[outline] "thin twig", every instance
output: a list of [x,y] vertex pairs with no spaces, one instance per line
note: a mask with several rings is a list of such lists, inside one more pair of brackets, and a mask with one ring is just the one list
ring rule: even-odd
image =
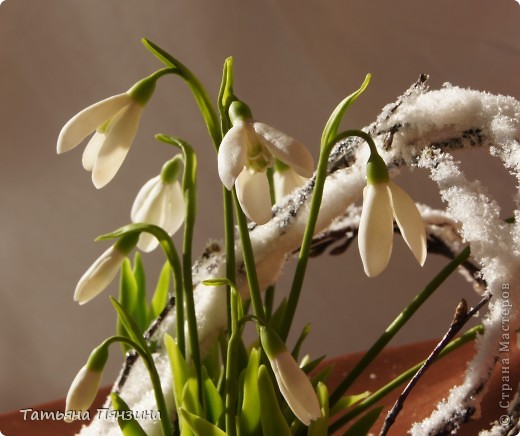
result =
[[451,340],[463,327],[480,309],[485,304],[489,301],[492,295],[490,293],[486,293],[480,302],[468,312],[467,303],[463,298],[457,307],[455,313],[454,318],[447,332],[431,353],[422,366],[410,381],[397,400],[392,408],[388,413],[379,436],[386,436],[390,428],[394,423],[397,416],[401,410],[409,394],[421,377],[436,359],[441,352],[448,344]]

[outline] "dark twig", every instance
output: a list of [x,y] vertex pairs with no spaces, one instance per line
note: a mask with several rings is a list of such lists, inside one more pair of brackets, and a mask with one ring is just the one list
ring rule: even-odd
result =
[[463,327],[490,299],[492,295],[490,293],[486,293],[480,302],[468,312],[467,303],[463,298],[457,307],[455,313],[454,318],[447,332],[428,357],[423,365],[410,381],[397,400],[392,408],[388,413],[379,436],[385,436],[388,432],[402,408],[406,399],[411,391],[422,376],[452,339]]

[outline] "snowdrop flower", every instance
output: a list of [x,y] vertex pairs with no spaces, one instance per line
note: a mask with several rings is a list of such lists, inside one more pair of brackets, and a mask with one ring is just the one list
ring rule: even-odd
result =
[[321,415],[320,406],[316,394],[308,377],[299,366],[281,340],[275,333],[264,327],[261,327],[261,342],[269,360],[273,371],[275,375],[279,389],[292,411],[301,422],[308,426],[312,420],[318,419]]
[[[131,213],[131,220],[135,223],[141,222],[156,225],[162,228],[171,236],[179,229],[185,218],[185,203],[181,186],[178,179],[181,164],[180,160],[176,157],[165,163],[161,171],[161,174],[151,179],[142,187],[134,201]],[[136,247],[145,252],[150,252],[158,246],[158,241],[154,236],[147,233],[141,233]]]
[[90,267],[84,274],[79,281],[76,287],[74,295],[74,301],[76,301],[81,305],[86,303],[95,297],[105,289],[112,281],[118,272],[120,267],[128,253],[134,248],[137,242],[137,236],[133,234],[129,234],[120,238],[116,243],[105,251]]
[[250,219],[258,224],[265,224],[271,217],[271,200],[268,180],[265,173],[266,169],[273,166],[275,158],[290,166],[300,175],[306,177],[311,177],[314,167],[314,162],[310,153],[301,143],[279,131],[265,124],[254,121],[250,110],[243,102],[235,101],[231,105],[229,111],[233,125],[223,139],[219,149],[218,158],[218,172],[224,186],[230,191],[235,184],[238,199],[244,212]]
[[363,207],[359,227],[358,241],[360,253],[365,272],[370,277],[378,276],[386,267],[391,255],[393,240],[393,220],[395,220],[406,243],[421,266],[424,264],[427,252],[426,247],[426,240],[424,224],[416,205],[407,193],[389,179],[388,171],[385,163],[374,148],[367,164],[367,184],[363,192]]
[[79,412],[87,411],[92,404],[97,394],[101,380],[104,367],[108,359],[108,350],[106,345],[104,344],[94,349],[89,358],[86,365],[82,367],[74,379],[70,387],[66,398],[65,415],[65,421],[70,422],[78,416]]
[[273,174],[273,179],[275,196],[276,202],[280,201],[284,197],[290,194],[305,183],[309,179],[302,176],[295,171],[290,167],[276,160],[275,166],[275,170]]
[[68,121],[62,129],[59,135],[57,145],[57,153],[61,154],[74,148],[78,145],[89,135],[94,132],[83,153],[82,162],[84,168],[92,173],[92,180],[95,187],[99,189],[111,181],[119,169],[126,156],[135,137],[143,109],[153,93],[157,79],[169,69],[165,69],[157,72],[135,84],[129,91],[108,98],[92,105],[81,111]]

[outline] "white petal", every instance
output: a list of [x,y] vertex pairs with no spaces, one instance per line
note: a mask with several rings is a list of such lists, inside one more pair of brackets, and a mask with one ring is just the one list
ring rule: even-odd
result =
[[256,173],[252,174],[248,171],[244,169],[237,178],[236,185],[236,190],[239,202],[246,216],[258,224],[264,224],[271,219],[271,204],[269,184],[265,173]]
[[392,249],[393,235],[393,219],[390,193],[386,183],[368,185],[364,190],[364,195],[363,206],[360,221],[358,237],[358,243],[361,257],[365,272],[370,277],[374,277],[381,273],[386,267],[389,261]]
[[95,132],[85,148],[82,157],[82,164],[84,169],[88,171],[92,171],[100,149],[106,137],[104,133]]
[[160,225],[166,230],[169,235],[173,235],[180,227],[184,221],[185,217],[185,208],[186,208],[181,186],[179,182],[175,182],[166,186],[167,190],[165,197],[165,204],[163,220]]
[[[72,412],[70,416],[74,416],[74,412],[85,411],[89,409],[93,402],[97,394],[101,380],[102,372],[88,370],[85,365],[78,373],[72,383],[67,394],[65,410]],[[68,422],[72,421],[68,418]]]
[[276,202],[279,202],[282,198],[291,193],[296,189],[303,185],[308,179],[301,176],[289,167],[281,172],[277,171],[274,171],[273,178],[275,194]]
[[108,120],[126,105],[130,104],[133,100],[127,93],[122,93],[108,98],[86,108],[69,120],[62,129],[59,135],[57,145],[57,153],[61,154],[75,147],[82,142],[84,138],[94,131]]
[[234,126],[226,133],[220,145],[218,153],[218,170],[219,176],[226,189],[231,190],[234,184],[236,179],[242,170],[246,162],[247,150],[247,133],[245,124],[242,122],[236,122]]
[[276,379],[281,392],[293,412],[301,422],[308,426],[312,420],[318,419],[321,415],[320,406],[316,394],[308,377],[301,369],[292,357],[289,352],[282,352],[271,361]]
[[424,265],[427,253],[425,228],[424,223],[418,210],[416,205],[410,197],[404,190],[394,183],[390,181],[388,186],[391,192],[394,216],[403,237],[406,243],[413,253],[420,265]]
[[264,123],[254,122],[253,125],[254,130],[265,140],[264,144],[275,157],[293,168],[300,175],[308,178],[312,176],[314,169],[314,159],[310,153],[304,145],[280,131]]
[[[165,187],[161,180],[158,182],[149,193],[142,206],[132,217],[133,222],[141,222],[149,224],[153,224],[162,227],[163,216],[165,215]],[[158,246],[158,242],[155,236],[143,231],[140,235],[137,246],[142,252],[150,252]]]
[[80,279],[75,290],[74,299],[80,304],[84,304],[95,297],[109,285],[116,275],[125,257],[121,251],[111,246],[96,260]]
[[100,150],[93,169],[92,180],[96,188],[100,188],[106,185],[115,175],[119,169],[129,150],[135,137],[143,109],[143,107],[135,102],[129,105],[114,118],[110,124],[106,133],[106,138]]
[[156,189],[156,186],[162,183],[160,175],[159,175],[151,179],[146,182],[139,191],[133,203],[130,216],[133,223],[142,221],[137,217],[141,217],[145,214],[142,211],[145,206],[150,200],[150,195],[153,190]]

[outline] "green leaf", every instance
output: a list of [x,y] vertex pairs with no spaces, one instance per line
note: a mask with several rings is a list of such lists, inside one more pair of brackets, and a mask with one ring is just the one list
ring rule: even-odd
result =
[[344,114],[349,107],[364,91],[370,82],[371,76],[370,74],[367,74],[362,84],[359,89],[347,97],[336,107],[331,115],[328,120],[322,134],[321,143],[322,148],[335,138],[337,134],[339,126],[343,118]]
[[110,296],[110,299],[117,312],[120,319],[130,338],[140,347],[144,350],[148,350],[148,346],[141,333],[139,330],[139,328],[131,316],[121,304],[117,300]]
[[260,411],[262,428],[264,435],[291,436],[291,431],[280,409],[277,397],[268,371],[265,365],[260,365],[258,373],[258,387],[261,407]]
[[261,407],[258,386],[259,354],[257,349],[253,348],[249,355],[249,361],[244,376],[242,403],[238,419],[241,436],[252,436],[261,435],[261,424],[260,415]]
[[295,345],[291,354],[295,360],[298,360],[298,358],[302,344],[310,332],[311,330],[311,325],[310,323],[306,325],[305,325]]
[[197,415],[189,412],[183,408],[180,409],[180,414],[183,419],[188,425],[195,435],[200,436],[226,436],[225,432],[213,424],[204,419]]
[[269,325],[272,329],[278,333],[280,331],[281,327],[284,317],[287,306],[287,300],[285,297],[280,303],[278,307],[273,314],[270,320]]
[[315,386],[319,383],[321,382],[325,383],[333,369],[334,365],[328,365],[328,366],[322,369],[317,375],[312,378],[312,382],[313,386]]
[[325,355],[324,355],[317,358],[310,362],[305,364],[302,368],[303,371],[307,374],[308,374],[314,369],[322,362],[325,357]]
[[330,411],[330,415],[333,416],[338,413],[341,412],[367,398],[371,392],[367,391],[361,394],[346,396],[341,398]]
[[202,375],[203,379],[204,393],[206,401],[206,415],[209,421],[215,425],[219,426],[223,425],[224,409],[224,404],[222,398],[219,393],[215,386],[209,377],[206,368],[202,366]]
[[218,107],[220,115],[222,132],[225,133],[231,128],[231,124],[228,113],[229,107],[236,98],[233,91],[233,58],[230,57],[225,60],[223,71],[221,86],[219,91],[218,100]]
[[[126,257],[121,267],[119,287],[119,301],[121,305],[128,313],[132,314],[135,312],[136,302],[135,298],[137,286],[132,270],[130,262]],[[120,316],[118,315],[116,323],[116,334],[125,337],[131,338],[124,326]],[[129,345],[122,343],[120,344],[124,354],[130,349]]]
[[151,301],[150,312],[150,320],[153,320],[157,318],[167,305],[170,287],[172,272],[170,264],[166,262],[161,270],[157,285]]
[[188,366],[181,352],[172,336],[165,334],[164,337],[164,342],[169,359],[172,374],[174,398],[177,410],[181,407],[183,390],[189,376]]
[[166,51],[147,39],[143,38],[142,43],[149,51],[168,67],[173,67],[177,69],[177,74],[184,79],[192,92],[206,125],[212,139],[217,148],[221,139],[217,116],[206,91],[200,82],[192,72],[183,64]]
[[321,413],[321,417],[314,421],[312,421],[308,431],[307,436],[327,436],[328,432],[329,409],[328,396],[328,392],[327,388],[325,384],[320,382],[317,386],[317,392],[318,400],[320,405]]
[[353,424],[344,434],[344,436],[358,436],[367,435],[372,426],[374,425],[384,407],[385,406],[380,406],[371,410],[364,415]]
[[136,307],[133,316],[142,333],[146,330],[148,326],[149,313],[148,304],[146,298],[146,277],[140,254],[137,251],[134,258],[134,265],[133,272],[137,286],[136,299]]
[[198,416],[202,415],[203,411],[199,401],[197,381],[196,377],[189,377],[184,386],[182,394],[182,408],[193,413]]
[[132,411],[124,400],[116,393],[112,391],[111,396],[112,405],[115,411],[124,413],[124,415],[118,414],[118,423],[123,435],[126,436],[146,436],[146,433],[135,418],[133,418]]

